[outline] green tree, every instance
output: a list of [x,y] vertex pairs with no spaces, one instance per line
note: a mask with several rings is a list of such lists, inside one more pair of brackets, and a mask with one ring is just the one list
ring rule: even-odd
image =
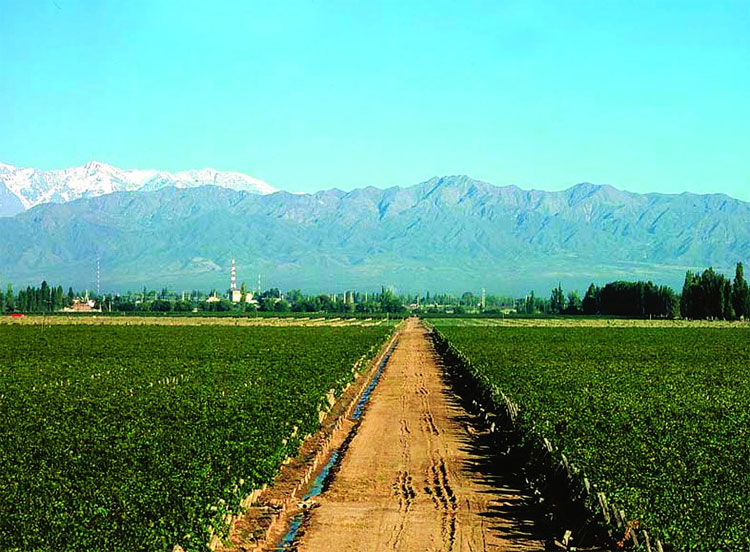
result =
[[179,300],[175,302],[175,303],[173,308],[175,312],[188,312],[192,311],[192,304],[188,301]]
[[600,292],[599,288],[592,283],[589,287],[582,302],[582,307],[584,315],[594,315],[599,313],[599,298]]
[[52,310],[52,299],[51,295],[50,288],[46,281],[42,281],[39,292],[39,299],[37,304],[38,310],[46,312]]
[[713,268],[709,268],[700,275],[687,271],[680,304],[680,311],[683,318],[704,319],[728,319],[734,317],[732,302],[732,287],[730,281],[723,275],[716,272]]
[[524,310],[523,308],[525,314],[534,314],[536,311],[536,303],[535,292],[532,290],[529,295],[526,296],[524,303]]
[[381,312],[399,312],[405,310],[401,300],[391,290],[384,287],[381,289],[380,300],[380,308]]
[[463,293],[460,300],[460,304],[466,306],[475,306],[477,302],[473,294],[473,293],[467,291]]
[[566,307],[566,300],[565,295],[562,288],[560,284],[555,288],[553,289],[550,300],[551,305],[551,309],[554,314],[559,314],[563,312]]
[[680,313],[682,318],[686,319],[703,317],[699,311],[702,303],[700,281],[698,274],[687,270],[680,300]]
[[274,297],[264,294],[259,301],[259,306],[258,310],[265,312],[269,312],[274,310],[274,306],[276,301]]
[[300,289],[291,289],[286,294],[286,299],[292,304],[296,305],[304,300],[304,297]]
[[39,296],[36,292],[35,288],[30,287],[32,286],[27,286],[24,295],[24,301],[20,301],[24,305],[23,310],[27,312],[37,312],[39,309]]
[[240,287],[240,306],[241,310],[244,310],[247,300],[246,296],[247,294],[247,288],[246,284],[243,280]]
[[732,303],[736,317],[750,317],[750,291],[747,283],[744,277],[744,268],[742,262],[737,262],[735,277],[733,284],[732,293]]
[[64,305],[64,294],[62,286],[58,285],[58,286],[54,288],[53,299],[53,310],[57,311],[57,310],[61,309]]
[[582,302],[578,291],[575,290],[568,293],[567,300],[567,305],[565,311],[568,314],[580,314],[582,311]]
[[172,310],[172,305],[170,301],[162,299],[157,299],[151,303],[150,310],[154,312],[168,312]]
[[725,302],[723,281],[719,278],[719,274],[714,271],[713,268],[710,268],[701,275],[701,284],[704,290],[705,306],[709,318],[720,319],[724,311],[724,302]]

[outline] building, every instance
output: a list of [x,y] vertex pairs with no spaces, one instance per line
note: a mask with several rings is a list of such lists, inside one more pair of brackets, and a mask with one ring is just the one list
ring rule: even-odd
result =
[[[240,303],[243,299],[241,290],[237,289],[236,266],[235,259],[231,259],[231,264],[230,287],[229,300],[233,303]],[[252,292],[245,292],[245,303],[252,304],[258,303],[254,299]]]
[[95,309],[96,305],[95,301],[87,298],[75,298],[71,306],[62,309],[63,312],[75,313],[96,312],[101,312],[101,308],[96,308]]
[[[241,290],[234,289],[230,291],[230,300],[234,303],[238,303],[242,301],[242,294]],[[245,292],[245,303],[254,303],[256,302],[253,297],[253,292]]]

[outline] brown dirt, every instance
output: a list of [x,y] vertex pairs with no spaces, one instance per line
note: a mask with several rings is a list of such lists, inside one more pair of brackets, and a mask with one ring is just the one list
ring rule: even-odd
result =
[[328,460],[332,451],[340,448],[350,434],[358,425],[350,418],[354,408],[365,387],[369,384],[382,359],[396,338],[394,334],[335,402],[326,415],[318,431],[306,437],[296,457],[287,459],[271,486],[256,491],[246,501],[244,513],[230,521],[230,539],[223,543],[217,538],[212,539],[210,548],[222,552],[234,551],[243,552],[257,552],[277,549],[276,545],[286,531],[291,518],[301,511],[304,505],[302,498],[316,476]]
[[528,497],[493,472],[486,456],[477,445],[477,432],[472,419],[460,405],[444,380],[439,358],[424,326],[415,319],[409,319],[400,334],[399,342],[371,399],[365,415],[342,460],[328,490],[316,499],[320,506],[313,509],[298,543],[298,550],[306,552],[398,550],[441,551],[544,550],[544,545],[529,517]]

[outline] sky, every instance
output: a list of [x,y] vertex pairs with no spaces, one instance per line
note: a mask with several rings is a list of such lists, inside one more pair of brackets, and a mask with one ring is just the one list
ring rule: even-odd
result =
[[721,192],[750,201],[750,3],[746,1],[649,0],[503,1],[307,1],[251,2],[0,0],[0,162],[45,169],[70,167],[96,160],[123,167],[174,171],[207,167],[248,173],[284,190],[308,192],[331,188],[409,186],[439,175],[464,174],[496,184],[558,191],[580,182],[607,184],[635,192]]

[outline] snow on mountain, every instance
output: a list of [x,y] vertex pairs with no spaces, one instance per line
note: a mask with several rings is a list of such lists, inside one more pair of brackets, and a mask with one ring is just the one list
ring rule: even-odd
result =
[[[177,188],[189,188],[206,185],[215,185],[215,186],[265,195],[278,191],[265,182],[241,173],[233,172],[221,172],[211,168],[197,170],[183,171],[173,174],[168,174],[171,185]],[[160,173],[158,178],[153,178],[141,189],[158,189],[165,186],[160,185],[164,178],[164,173]]]
[[259,194],[269,194],[278,191],[265,182],[244,174],[233,172],[221,172],[211,168],[174,173],[152,170],[126,170],[93,160],[81,167],[46,171],[0,163],[0,216],[9,216],[43,203],[65,203],[79,198],[94,197],[121,191],[151,191],[166,187],[187,188],[210,185]]

